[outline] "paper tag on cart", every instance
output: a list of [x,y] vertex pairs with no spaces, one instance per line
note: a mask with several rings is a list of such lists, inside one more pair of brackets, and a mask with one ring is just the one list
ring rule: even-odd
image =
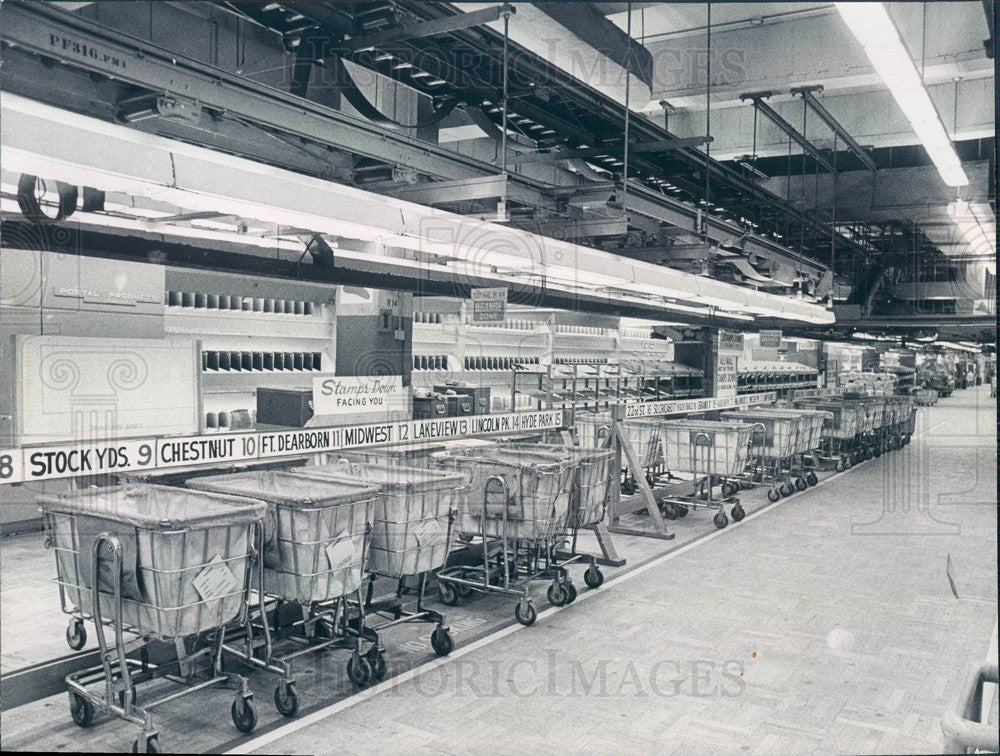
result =
[[331,569],[334,570],[350,567],[355,560],[356,551],[354,545],[349,537],[343,536],[326,546],[326,552]]
[[437,520],[431,519],[425,521],[414,527],[413,532],[418,546],[423,547],[433,546],[444,542],[445,532]]
[[217,554],[193,581],[193,586],[204,602],[236,593],[240,587],[236,577],[221,558]]

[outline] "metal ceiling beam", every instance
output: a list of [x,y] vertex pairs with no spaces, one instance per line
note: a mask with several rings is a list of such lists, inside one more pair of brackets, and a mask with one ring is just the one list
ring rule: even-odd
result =
[[380,192],[392,197],[428,206],[480,199],[495,199],[512,201],[533,206],[545,205],[542,192],[511,181],[509,175],[501,174],[491,176],[422,183]]
[[591,237],[611,237],[627,235],[629,230],[629,220],[625,217],[614,218],[558,219],[551,220],[525,221],[514,224],[521,229],[544,236],[565,240],[574,240]]
[[[561,152],[537,153],[525,153],[508,158],[507,164],[534,163],[547,163],[580,158],[590,158],[605,155],[613,156],[623,148],[621,142],[610,146],[576,150],[566,150]],[[664,153],[689,147],[702,145],[712,141],[712,137],[698,136],[697,137],[670,139],[651,142],[640,142],[628,144],[630,153]]]
[[515,14],[515,8],[509,4],[501,5],[480,10],[411,24],[353,38],[348,41],[348,46],[355,51],[379,49],[390,43],[453,33],[459,31],[476,27],[499,20],[506,14]]
[[547,2],[534,4],[537,8],[592,47],[616,63],[623,64],[628,60],[628,69],[649,87],[653,87],[653,58],[649,51],[603,15],[590,3],[570,3]]
[[834,173],[835,171],[832,165],[820,151],[780,115],[768,105],[763,102],[763,98],[771,96],[772,92],[757,92],[753,93],[744,93],[740,95],[740,100],[752,100],[756,109],[776,125],[829,172]]
[[813,95],[813,92],[824,90],[822,84],[792,88],[790,93],[800,95],[817,116],[835,133],[869,170],[875,171],[877,167],[873,159],[853,138]]

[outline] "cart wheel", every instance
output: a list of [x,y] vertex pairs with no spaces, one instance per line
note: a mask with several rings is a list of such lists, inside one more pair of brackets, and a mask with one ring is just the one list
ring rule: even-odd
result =
[[450,583],[443,581],[438,581],[438,589],[440,600],[445,604],[449,606],[454,606],[458,604],[459,600],[459,594],[455,587]]
[[361,687],[368,683],[372,676],[372,670],[368,660],[359,654],[355,653],[350,658],[347,665],[347,673],[349,678],[356,686]]
[[447,656],[454,648],[454,643],[453,638],[448,629],[442,626],[438,626],[433,632],[431,636],[431,644],[435,653],[440,656]]
[[786,497],[791,495],[795,492],[795,488],[790,482],[786,482],[781,485],[780,490],[781,495]]
[[522,604],[520,601],[515,607],[515,617],[520,624],[527,626],[533,625],[537,618],[537,613],[532,603],[526,603],[525,608],[522,613]]
[[454,586],[458,593],[460,598],[465,599],[472,595],[473,589],[469,586],[461,585]]
[[632,481],[625,481],[621,486],[622,492],[626,495],[630,495],[634,494],[637,490],[636,484]]
[[745,511],[740,504],[738,504],[732,508],[731,513],[732,520],[735,522],[738,522],[744,519],[746,515]]
[[794,486],[797,491],[803,491],[807,489],[808,485],[806,481],[803,477],[797,477],[794,482]]
[[565,589],[567,593],[567,604],[573,603],[577,599],[578,592],[574,584],[568,580],[565,584]]
[[815,472],[810,472],[806,477],[806,482],[808,486],[812,487],[818,485],[818,478]]
[[870,452],[873,457],[877,458],[881,457],[883,452],[880,446],[875,446]]
[[736,493],[739,489],[739,485],[729,481],[724,481],[722,485],[722,492],[724,496],[730,496]]
[[67,643],[72,650],[79,650],[83,648],[87,641],[87,635],[85,627],[82,620],[73,619],[67,627],[66,632],[66,637]]
[[596,589],[602,585],[604,581],[604,575],[596,565],[592,565],[584,572],[584,581],[587,586],[592,589]]
[[678,517],[684,517],[688,514],[689,510],[688,506],[684,504],[675,504],[677,511]]
[[769,501],[774,502],[778,501],[781,497],[781,494],[776,488],[772,488],[767,491],[767,497]]
[[82,728],[90,727],[92,723],[94,712],[94,708],[91,702],[86,698],[74,692],[70,694],[70,713],[75,724]]
[[843,465],[844,469],[851,469],[854,464],[852,457],[850,455],[843,457]]
[[835,468],[836,472],[843,472],[846,468],[845,463],[843,459],[837,459],[835,464]]
[[911,438],[911,434],[907,434],[904,438],[903,444],[906,445],[910,444]]
[[568,591],[563,585],[558,582],[553,582],[549,587],[547,591],[547,599],[552,605],[561,607],[569,603],[568,595]]
[[727,526],[729,522],[728,518],[723,511],[719,511],[715,516],[713,520],[714,523],[717,528],[721,529]]
[[664,517],[670,520],[675,520],[678,516],[678,512],[674,504],[670,502],[663,502],[661,505],[661,511]]
[[244,733],[248,733],[253,731],[257,724],[257,713],[252,701],[248,698],[237,698],[233,703],[231,709],[231,715],[233,722],[237,729]]
[[754,484],[750,481],[744,480],[745,481],[740,481],[739,485],[741,490],[748,490],[752,488]]
[[387,667],[385,659],[384,652],[373,646],[368,652],[367,657],[373,678],[376,680],[383,680],[387,671]]
[[288,718],[294,717],[297,713],[299,708],[299,700],[293,683],[284,683],[276,686],[274,693],[274,700],[275,706],[279,713]]
[[[161,753],[158,740],[156,734],[145,739],[145,745],[141,752],[148,753]],[[139,753],[139,739],[133,742],[132,753]]]

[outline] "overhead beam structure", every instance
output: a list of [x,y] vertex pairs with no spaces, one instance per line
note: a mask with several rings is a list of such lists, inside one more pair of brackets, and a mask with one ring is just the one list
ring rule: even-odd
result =
[[869,170],[875,171],[877,166],[871,157],[815,97],[813,93],[823,89],[822,85],[811,85],[813,86],[798,87],[791,89],[791,93],[800,95],[803,100],[811,109],[844,143]]
[[506,3],[497,6],[427,21],[408,24],[403,26],[352,38],[347,42],[350,49],[356,51],[379,49],[386,45],[396,42],[448,34],[476,27],[498,20],[506,14],[515,14],[515,7]]
[[740,95],[741,100],[752,100],[757,111],[765,116],[785,133],[829,172],[834,173],[834,167],[818,149],[801,133],[790,124],[779,114],[762,100],[774,93],[767,91],[763,92],[745,93]]

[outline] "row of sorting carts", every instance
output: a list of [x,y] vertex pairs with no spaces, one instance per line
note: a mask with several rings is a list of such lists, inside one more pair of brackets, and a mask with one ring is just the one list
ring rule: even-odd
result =
[[[720,412],[717,420],[691,417],[684,419],[646,418],[622,422],[633,451],[635,470],[623,466],[621,485],[624,494],[633,494],[637,491],[636,475],[644,476],[650,487],[669,482],[675,492],[685,479],[691,481],[690,493],[657,496],[657,506],[668,520],[686,516],[692,508],[715,509],[714,523],[719,529],[744,518],[745,512],[737,495],[741,490],[764,485],[771,502],[818,484],[817,469],[833,469],[839,472],[908,444],[914,431],[916,408],[911,396],[831,397],[797,399],[777,406],[763,406]],[[583,437],[595,442],[611,433],[611,414],[579,415],[576,421]]]
[[[529,588],[534,581],[547,581],[547,601],[560,607],[578,596],[566,567],[581,563],[585,585],[594,589],[605,581],[596,556],[578,549],[578,531],[604,521],[615,485],[627,490],[638,473],[652,482],[688,480],[690,487],[657,499],[661,515],[674,520],[697,508],[715,509],[714,524],[721,528],[746,516],[736,493],[763,483],[772,500],[816,484],[819,467],[844,469],[907,443],[913,431],[914,404],[906,397],[851,399],[836,397],[724,412],[718,418],[650,419],[624,422],[636,470],[625,469],[619,481],[610,416],[582,413],[575,417],[575,446],[519,442],[457,442],[428,454],[388,449],[351,453],[326,464],[193,477],[176,486],[139,482],[40,498],[48,543],[55,551],[62,610],[71,615],[66,640],[76,650],[86,644],[86,622],[94,625],[101,664],[67,676],[72,719],[81,727],[90,726],[98,709],[139,726],[135,751],[158,752],[159,738],[151,716],[156,707],[212,687],[232,689],[231,720],[242,733],[254,730],[258,719],[248,678],[225,664],[230,659],[278,678],[272,699],[279,714],[293,718],[299,709],[294,660],[321,651],[344,651],[349,680],[359,688],[386,676],[385,642],[393,627],[416,621],[434,625],[429,644],[438,656],[450,653],[455,644],[443,613],[425,603],[432,577],[441,603],[450,607],[483,593],[512,596],[516,621],[529,626],[538,617]],[[170,681],[181,686],[164,695],[151,681]],[[396,590],[376,596],[376,580]]]
[[[177,486],[140,482],[40,498],[48,545],[54,549],[62,609],[71,616],[66,635],[70,648],[81,649],[87,641],[86,622],[94,625],[101,664],[67,676],[71,715],[77,726],[90,727],[98,710],[139,726],[136,752],[159,752],[159,737],[151,715],[158,706],[208,688],[225,687],[235,691],[230,716],[239,732],[254,730],[258,718],[247,676],[231,672],[224,662],[234,660],[277,677],[272,701],[280,714],[293,718],[300,708],[293,662],[302,655],[341,649],[347,654],[346,676],[359,688],[386,676],[385,638],[391,627],[408,622],[432,622],[431,647],[437,655],[447,655],[455,645],[443,613],[425,606],[425,592],[433,574],[442,603],[452,606],[478,592],[516,596],[515,618],[527,626],[538,617],[528,589],[531,581],[549,580],[547,599],[556,606],[572,602],[578,595],[565,566],[587,559],[584,581],[594,589],[605,580],[593,555],[576,552],[577,530],[603,520],[612,476],[610,449],[484,443],[452,447],[419,460],[390,451],[350,455],[329,464],[194,477]],[[395,581],[395,597],[374,596],[376,579]],[[167,695],[149,696],[152,680],[178,683]],[[176,650],[161,662],[153,652],[165,645]]]

